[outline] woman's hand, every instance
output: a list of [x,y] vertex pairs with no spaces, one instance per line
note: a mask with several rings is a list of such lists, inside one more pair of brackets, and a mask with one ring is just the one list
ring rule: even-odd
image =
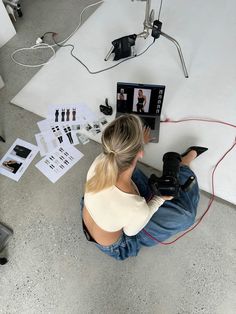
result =
[[146,144],[150,142],[152,139],[153,141],[153,139],[150,134],[151,129],[149,127],[145,126],[143,128],[143,132],[144,144]]
[[159,196],[165,201],[167,200],[171,200],[175,197],[171,196],[161,196],[163,195]]

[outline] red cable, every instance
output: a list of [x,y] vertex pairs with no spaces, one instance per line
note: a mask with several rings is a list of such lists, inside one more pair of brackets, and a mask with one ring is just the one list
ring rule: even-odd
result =
[[189,118],[178,120],[171,120],[168,118],[165,120],[160,122],[165,123],[176,123],[192,121],[201,121],[206,122],[217,123],[229,126],[236,128],[236,125],[222,121],[218,120],[205,119],[199,118]]
[[[163,242],[154,237],[144,229],[143,230],[146,235],[155,241],[163,245],[169,245],[174,243],[181,238],[191,231],[195,229],[200,223],[209,210],[215,198],[214,181],[214,177],[215,171],[218,166],[230,151],[235,147],[236,143],[236,137],[235,140],[233,144],[224,154],[216,164],[213,169],[211,177],[212,177],[212,192],[210,200],[206,210],[205,211],[196,221],[194,225],[179,236],[174,240],[169,242]],[[228,125],[229,126],[236,127],[236,125],[231,124],[221,121],[215,120],[211,120],[195,118],[190,118],[188,119],[179,120],[173,121],[166,119],[165,121],[161,121],[161,122],[165,122],[176,123],[187,121],[203,121],[219,123]]]

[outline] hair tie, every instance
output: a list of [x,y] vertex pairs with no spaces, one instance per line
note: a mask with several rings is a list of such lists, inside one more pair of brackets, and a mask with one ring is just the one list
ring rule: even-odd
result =
[[108,153],[112,153],[112,154],[116,155],[116,152],[113,150],[109,150]]

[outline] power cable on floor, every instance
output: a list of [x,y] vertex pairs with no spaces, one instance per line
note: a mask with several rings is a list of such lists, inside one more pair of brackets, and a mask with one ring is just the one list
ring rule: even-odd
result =
[[[17,49],[11,54],[11,58],[13,62],[21,66],[32,68],[40,67],[47,64],[55,57],[55,52],[56,54],[54,47],[58,46],[57,45],[57,44],[50,45],[43,42],[43,37],[47,34],[52,32],[46,32],[43,36],[36,39],[36,44],[30,47],[25,47]],[[14,56],[20,52],[27,51],[34,51],[37,49],[48,49],[52,50],[53,54],[52,55],[47,62],[45,62],[37,64],[29,64],[17,61]],[[73,32],[66,38],[58,43],[58,44],[62,44],[74,35],[77,30],[78,30],[82,23],[82,16],[85,11],[89,8],[97,5],[104,2],[105,1],[99,1],[97,2],[89,5],[84,8],[80,14],[79,21],[79,23]]]
[[70,47],[72,48],[70,51],[71,56],[75,59],[91,74],[96,74],[107,71],[120,65],[120,64],[132,59],[133,59],[142,55],[154,44],[155,40],[155,38],[152,43],[148,45],[148,46],[145,50],[140,53],[133,56],[127,58],[117,63],[116,64],[106,68],[96,71],[91,71],[85,63],[80,60],[73,52],[75,48],[73,44],[70,44],[62,45],[56,42],[54,36],[55,38],[56,33],[52,33],[54,34],[52,36],[55,43],[57,45],[64,48],[66,47]]

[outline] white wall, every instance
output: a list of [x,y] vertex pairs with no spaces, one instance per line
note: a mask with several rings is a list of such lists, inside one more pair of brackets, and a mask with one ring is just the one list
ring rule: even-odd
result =
[[0,0],[0,47],[1,47],[16,34],[15,28],[14,27],[9,16],[3,3],[2,0]]

